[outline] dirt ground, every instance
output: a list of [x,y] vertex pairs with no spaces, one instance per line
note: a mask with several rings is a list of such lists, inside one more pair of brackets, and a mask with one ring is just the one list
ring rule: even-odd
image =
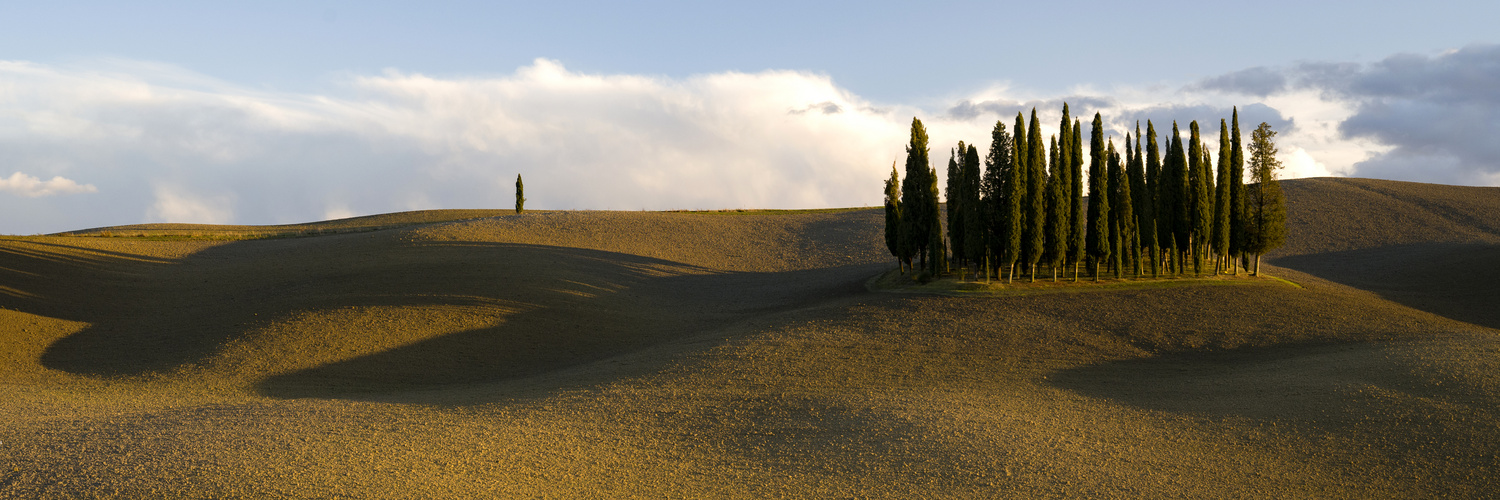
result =
[[[1500,253],[1500,190],[1352,179],[1309,179],[1284,182],[1291,204],[1291,241],[1265,261],[1269,279],[1243,285],[1123,288],[1106,292],[953,297],[870,290],[865,283],[895,266],[883,247],[881,210],[797,213],[590,212],[398,214],[342,223],[335,235],[255,240],[35,236],[0,240],[0,497],[52,498],[481,497],[1493,497],[1500,464],[1500,322],[1494,260]],[[131,227],[130,231],[177,230],[209,234],[215,229]]]

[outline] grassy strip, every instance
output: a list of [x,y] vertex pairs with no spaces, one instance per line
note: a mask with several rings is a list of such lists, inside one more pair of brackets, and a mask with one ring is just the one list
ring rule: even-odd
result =
[[1001,280],[992,280],[988,283],[981,281],[960,281],[955,277],[946,277],[923,283],[916,280],[913,274],[904,275],[894,268],[866,281],[866,288],[872,291],[970,297],[1022,296],[1061,293],[1079,293],[1171,288],[1187,286],[1221,286],[1278,284],[1298,288],[1303,288],[1296,283],[1262,273],[1260,277],[1226,275],[1193,277],[1131,278],[1116,279],[1104,278],[1097,282],[1089,278],[1082,278],[1076,283],[1071,281],[1071,276],[1059,277],[1059,281],[1015,282],[1007,285]]

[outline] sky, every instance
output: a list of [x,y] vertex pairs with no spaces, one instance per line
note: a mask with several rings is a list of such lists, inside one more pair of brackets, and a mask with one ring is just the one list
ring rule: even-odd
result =
[[950,148],[960,140],[985,146],[994,123],[1036,108],[1044,135],[1055,134],[1063,101],[1084,124],[1097,112],[1114,140],[1149,119],[1163,135],[1196,119],[1209,133],[1238,106],[1245,134],[1263,121],[1277,130],[1284,177],[1347,176],[1500,187],[1500,72],[1500,2],[1081,2],[1077,3],[743,2],[261,2],[39,2],[7,6],[0,35],[0,234],[32,234],[145,222],[281,224],[417,209],[511,207],[516,175],[524,175],[529,208],[630,210],[874,206],[893,162],[901,164],[912,118],[922,119],[930,133],[933,165],[943,172]]

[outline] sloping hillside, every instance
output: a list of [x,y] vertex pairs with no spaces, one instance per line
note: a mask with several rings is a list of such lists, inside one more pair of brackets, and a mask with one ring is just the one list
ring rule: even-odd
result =
[[1366,179],[1320,178],[1284,182],[1289,202],[1289,242],[1285,249],[1272,253],[1274,263],[1378,294],[1390,300],[1457,319],[1500,329],[1500,266],[1493,265],[1500,256],[1500,188],[1466,187]]
[[[1486,306],[1477,300],[1441,308],[1396,296],[1442,297],[1446,286],[1420,273],[1453,273],[1439,266],[1394,279],[1347,262],[1367,251],[1410,263],[1404,248],[1451,249],[1451,261],[1480,268],[1496,228],[1462,218],[1495,209],[1490,190],[1356,180],[1316,179],[1286,182],[1292,205],[1292,242],[1267,267],[1301,287],[1271,281],[1246,286],[1149,288],[1103,293],[958,298],[867,292],[863,282],[893,265],[883,247],[880,210],[816,213],[551,212],[488,217],[304,238],[222,241],[76,237],[0,239],[0,385],[9,393],[0,411],[0,494],[27,497],[322,497],[1081,496],[1097,497],[1222,496],[1255,497],[1489,496],[1500,459],[1500,337],[1471,316]],[[1329,229],[1369,226],[1383,233]],[[1475,280],[1474,294],[1494,290]]]

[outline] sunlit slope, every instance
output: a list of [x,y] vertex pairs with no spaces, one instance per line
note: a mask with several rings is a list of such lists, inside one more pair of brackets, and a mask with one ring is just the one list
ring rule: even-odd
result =
[[243,239],[273,237],[286,237],[366,231],[433,223],[495,216],[514,212],[510,210],[484,209],[461,210],[447,209],[400,212],[295,224],[269,225],[236,225],[161,223],[122,225],[71,231],[57,234],[64,236],[187,237],[200,238]]
[[1458,186],[1357,178],[1310,178],[1281,181],[1288,203],[1288,241],[1284,247],[1273,252],[1272,256],[1305,255],[1414,244],[1463,243],[1500,244],[1500,188]]

